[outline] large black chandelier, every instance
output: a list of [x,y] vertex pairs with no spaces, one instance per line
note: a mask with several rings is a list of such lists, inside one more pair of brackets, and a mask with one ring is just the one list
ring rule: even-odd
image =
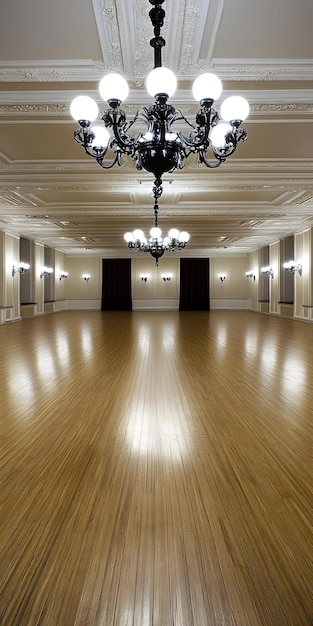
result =
[[153,189],[154,197],[154,226],[150,231],[150,237],[148,241],[141,229],[136,229],[132,232],[126,232],[124,238],[129,249],[136,252],[148,252],[155,260],[155,265],[158,266],[159,258],[161,258],[166,250],[172,252],[183,250],[190,237],[188,231],[182,231],[180,232],[174,228],[169,231],[167,236],[162,238],[162,232],[158,225],[158,213],[159,209],[158,202],[158,198],[160,195],[160,189],[155,184]]
[[[147,77],[146,83],[147,91],[154,99],[154,105],[140,109],[130,121],[126,121],[126,115],[120,104],[127,98],[129,87],[124,77],[115,73],[106,74],[100,82],[99,89],[102,99],[108,103],[109,107],[102,116],[103,125],[91,125],[98,116],[98,104],[88,96],[79,96],[71,103],[71,114],[79,124],[79,128],[74,133],[74,138],[83,148],[87,154],[94,158],[102,168],[109,169],[116,165],[122,165],[122,155],[130,156],[134,160],[138,170],[145,170],[154,174],[155,179],[154,184],[160,196],[162,192],[162,177],[164,173],[184,168],[185,160],[192,154],[197,154],[198,162],[210,168],[219,167],[236,149],[239,141],[247,140],[247,129],[239,127],[249,113],[249,103],[240,96],[231,96],[222,103],[220,114],[212,105],[220,97],[222,90],[221,80],[214,74],[208,72],[197,77],[193,85],[193,96],[200,104],[194,122],[190,122],[181,111],[168,103],[168,99],[175,93],[177,82],[175,74],[170,70],[162,66],[161,52],[166,43],[161,34],[165,13],[162,7],[164,0],[148,0],[153,6],[149,13],[154,30],[154,37],[149,41],[154,50],[154,68]],[[136,123],[143,124],[146,130],[134,133]],[[182,124],[187,125],[189,134],[185,134],[178,129]],[[113,153],[111,162],[105,160],[109,150]],[[172,125],[179,123],[176,131]]]

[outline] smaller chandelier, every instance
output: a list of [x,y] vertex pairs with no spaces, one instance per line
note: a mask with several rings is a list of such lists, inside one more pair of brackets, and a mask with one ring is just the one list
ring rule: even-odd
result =
[[148,240],[141,229],[136,229],[132,232],[126,232],[124,238],[129,249],[136,252],[148,252],[155,260],[155,265],[158,266],[159,258],[161,258],[166,251],[174,252],[182,250],[186,245],[189,240],[190,236],[188,232],[184,231],[179,232],[179,230],[174,228],[169,231],[167,236],[162,238],[162,232],[158,225],[158,212],[159,208],[157,200],[158,195],[160,192],[156,185],[154,189],[155,202],[154,207],[154,227],[151,228],[150,233],[150,239]]

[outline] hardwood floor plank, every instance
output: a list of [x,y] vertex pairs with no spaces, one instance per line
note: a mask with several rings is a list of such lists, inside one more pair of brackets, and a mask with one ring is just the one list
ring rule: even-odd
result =
[[313,338],[312,325],[248,312],[213,311],[208,313],[144,312],[65,312],[0,326],[0,625],[12,626],[313,626],[313,422],[312,418]]

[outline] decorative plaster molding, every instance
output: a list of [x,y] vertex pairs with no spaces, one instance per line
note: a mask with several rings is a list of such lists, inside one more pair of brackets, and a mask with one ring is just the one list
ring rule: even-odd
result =
[[[181,64],[181,75],[178,74],[178,79],[188,76],[191,80],[204,71],[212,71],[217,73],[222,80],[233,81],[257,81],[264,82],[281,80],[296,81],[313,81],[313,64],[291,62],[288,66],[273,61],[272,65],[267,61],[262,64],[251,64],[247,60],[243,60],[234,65],[234,60],[231,60],[232,66],[220,60],[213,60],[209,63],[203,59],[196,64],[187,64],[191,54],[191,47],[183,51],[186,55]],[[67,65],[69,61],[65,61],[61,71],[57,66],[53,68],[49,65],[21,67],[0,65],[0,82],[24,82],[28,83],[45,82],[94,82],[100,80],[106,71],[113,70],[128,74],[121,62],[113,61],[106,64],[101,62],[91,62],[85,66],[82,60],[80,67]],[[147,54],[136,51],[134,56],[135,62],[134,75],[142,79],[153,68],[153,57],[149,58]],[[111,55],[117,55],[117,43],[111,45]]]
[[[216,72],[221,79],[229,80],[248,81],[274,81],[278,80],[305,81],[312,81],[313,77],[313,62],[306,59],[300,60],[291,60],[285,59],[282,61],[275,59],[262,59],[258,60],[240,59],[223,59],[213,59],[209,66],[205,62],[201,62],[202,70],[204,69]],[[190,69],[190,74],[200,69],[200,64]]]
[[268,113],[268,112],[273,113],[274,112],[282,113],[286,112],[291,113],[313,113],[313,104],[308,102],[304,103],[276,103],[254,104],[251,105],[251,113],[263,112]]
[[106,70],[105,65],[100,61],[82,60],[78,63],[74,61],[65,60],[58,63],[55,61],[52,67],[50,62],[44,61],[29,65],[30,62],[19,62],[18,66],[12,62],[0,62],[0,82],[4,82],[8,83],[13,82],[29,83],[44,82],[48,83],[53,82],[88,82],[100,80]]
[[17,114],[28,114],[32,115],[37,114],[60,114],[69,113],[69,109],[68,105],[62,104],[55,104],[0,104],[0,115]]
[[313,187],[311,187],[310,190],[308,190],[302,194],[297,198],[297,204],[304,204],[313,200]]

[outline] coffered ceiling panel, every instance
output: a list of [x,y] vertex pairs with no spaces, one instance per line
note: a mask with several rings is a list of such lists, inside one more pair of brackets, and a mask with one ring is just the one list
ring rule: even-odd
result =
[[57,61],[85,59],[101,60],[101,51],[95,18],[89,1],[79,3],[75,0],[66,0],[66,2],[51,2],[47,0],[28,0],[24,3],[20,0],[4,0],[1,5],[0,42],[0,57],[2,61],[10,62],[31,61],[41,64],[45,61]]
[[[126,158],[122,167],[104,170],[85,154],[72,137],[76,126],[69,113],[70,101],[81,92],[96,98],[102,115],[106,107],[97,90],[99,80],[106,71],[119,70],[129,80],[130,92],[124,107],[128,120],[142,106],[153,104],[144,87],[145,76],[153,66],[153,51],[149,44],[153,32],[149,16],[150,0],[53,0],[4,0],[1,6],[0,35],[0,229],[30,238],[69,254],[126,256],[130,254],[123,241],[123,233],[138,226],[147,232],[153,224],[153,175],[137,170],[131,160]],[[192,80],[203,71],[215,71],[223,81],[224,96],[240,93],[250,101],[250,114],[246,122],[248,139],[224,165],[214,171],[199,164],[193,155],[188,159],[184,170],[164,175],[162,196],[160,200],[160,226],[166,232],[170,226],[188,230],[191,236],[185,255],[240,255],[313,225],[313,151],[312,147],[313,101],[313,5],[312,0],[264,0],[258,3],[247,0],[165,0],[163,6],[166,13],[162,34],[166,41],[162,61],[178,75],[178,90],[170,102],[192,120],[198,107],[191,95]]]

